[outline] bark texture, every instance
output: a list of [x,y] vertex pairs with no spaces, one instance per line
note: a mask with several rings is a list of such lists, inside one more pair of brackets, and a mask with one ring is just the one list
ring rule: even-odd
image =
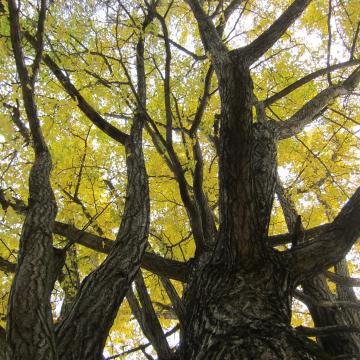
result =
[[227,269],[225,264],[210,264],[200,271],[188,289],[186,300],[186,323],[182,345],[181,359],[318,359],[325,358],[314,344],[296,334],[295,330],[290,327],[291,303],[291,281],[288,273],[276,259],[275,253],[273,258],[262,264],[261,268],[257,267],[251,270],[240,266]]
[[29,180],[29,189],[30,195],[28,212],[23,227],[20,242],[20,253],[18,261],[16,274],[13,282],[9,302],[7,335],[9,343],[14,353],[14,359],[56,359],[56,350],[52,320],[50,297],[54,282],[54,256],[52,242],[52,230],[57,209],[53,192],[50,185],[49,176],[51,169],[51,159],[48,151],[36,156],[35,162],[31,170]]
[[16,273],[12,284],[8,306],[7,327],[7,341],[13,353],[11,357],[15,360],[46,359],[50,360],[57,359],[57,354],[51,309],[50,298],[58,268],[53,247],[52,237],[53,227],[57,211],[57,207],[50,181],[50,175],[52,168],[52,160],[41,130],[36,104],[34,98],[34,85],[39,68],[43,44],[42,42],[47,2],[43,0],[41,2],[37,27],[37,41],[34,60],[32,64],[30,73],[25,63],[20,31],[19,8],[15,1],[9,0],[8,5],[10,17],[10,25],[11,41],[18,74],[20,79],[24,105],[32,136],[35,159],[29,174],[29,204],[20,239],[20,247]]
[[[173,143],[174,119],[173,103],[177,101],[171,80],[172,44],[165,19],[173,3],[163,16],[156,11],[160,1],[145,2],[141,24],[133,20],[123,3],[119,2],[119,9],[128,14],[137,29],[128,40],[136,37],[136,67],[130,67],[131,60],[121,56],[115,61],[122,69],[133,98],[125,101],[133,111],[129,135],[107,121],[85,98],[72,82],[71,73],[63,70],[51,56],[43,53],[43,36],[47,3],[40,0],[36,36],[25,31],[24,36],[34,49],[33,63],[29,66],[24,60],[18,1],[8,0],[12,46],[22,91],[24,107],[29,122],[31,139],[19,119],[19,108],[9,105],[15,123],[25,140],[34,147],[35,159],[29,175],[29,205],[8,200],[0,189],[0,204],[4,207],[11,206],[26,216],[20,240],[20,251],[8,307],[7,340],[15,360],[100,360],[110,330],[122,301],[127,296],[130,306],[142,329],[161,359],[202,360],[271,359],[330,359],[330,354],[341,355],[359,353],[359,336],[348,332],[336,336],[329,332],[323,336],[316,331],[321,347],[306,338],[307,331],[297,331],[290,326],[292,297],[298,284],[302,284],[305,295],[318,301],[309,305],[316,326],[333,330],[333,325],[356,329],[359,313],[354,309],[343,309],[339,305],[356,301],[355,293],[341,285],[337,286],[338,299],[332,295],[321,272],[339,262],[359,236],[360,187],[331,223],[305,231],[293,205],[277,187],[277,142],[300,133],[334,98],[351,93],[360,81],[360,67],[356,68],[344,81],[330,85],[284,121],[276,122],[268,120],[265,107],[318,76],[340,68],[359,64],[356,60],[328,67],[298,81],[267,100],[259,101],[255,97],[250,67],[274,45],[310,4],[311,0],[294,0],[273,24],[248,45],[230,52],[222,38],[226,23],[241,0],[220,3],[211,17],[205,11],[201,0],[186,0],[197,22],[203,46],[211,63],[205,78],[204,92],[190,128],[183,132],[192,142],[192,148],[185,146],[188,160],[194,160],[193,173],[185,169]],[[41,58],[86,118],[125,149],[127,173],[126,200],[119,230],[115,242],[55,221],[57,208],[50,182],[51,157],[42,134],[35,101],[35,86]],[[187,264],[169,260],[145,252],[149,235],[150,209],[149,189],[143,149],[143,128],[148,131],[154,145],[175,177],[196,246],[195,258]],[[216,73],[222,113],[216,118],[215,146],[219,164],[219,228],[203,187],[204,170],[201,146],[197,132],[210,95],[212,75]],[[61,316],[55,328],[52,322],[50,295],[64,258],[62,253],[53,248],[52,232],[107,255],[103,263],[80,284],[75,253],[69,250],[65,271],[59,278],[66,296]],[[146,28],[154,20],[158,21],[164,42],[164,63],[156,66],[164,86],[164,122],[152,119],[146,108],[147,103],[145,63],[145,45]],[[161,280],[179,319],[181,332],[180,347],[176,355],[167,342],[139,269],[140,265],[162,276]],[[277,191],[289,229],[289,234],[269,239],[268,232],[275,191]],[[188,283],[184,297],[180,299],[168,276]],[[282,252],[275,250],[273,244],[292,241],[292,247]],[[14,272],[14,265],[0,258],[0,267]],[[344,262],[335,266],[338,274],[348,277]],[[226,3],[219,25],[215,26],[213,20]],[[321,306],[338,300],[336,306]],[[164,127],[164,132],[157,127],[160,122]],[[136,295],[131,288],[134,279]],[[136,86],[132,79],[136,72]],[[0,343],[5,340],[0,332]]]

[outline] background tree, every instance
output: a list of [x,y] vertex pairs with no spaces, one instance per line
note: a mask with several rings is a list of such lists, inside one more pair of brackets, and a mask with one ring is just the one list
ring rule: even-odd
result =
[[[356,262],[343,259],[359,236],[359,118],[356,88],[360,79],[357,41],[359,32],[357,1],[240,1],[76,1],[55,3],[9,0],[1,6],[1,80],[2,117],[0,185],[1,222],[2,318],[0,357],[15,359],[112,359],[121,357],[201,359],[282,359],[355,358],[359,356],[359,306],[353,287],[360,284],[349,275],[357,271]],[[299,302],[291,308],[293,296],[308,306],[315,328]],[[356,259],[356,244],[350,260]],[[317,345],[309,338],[316,336]]]

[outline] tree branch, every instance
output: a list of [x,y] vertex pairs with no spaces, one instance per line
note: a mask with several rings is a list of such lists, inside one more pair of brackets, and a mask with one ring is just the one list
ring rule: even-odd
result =
[[0,270],[7,273],[14,273],[16,268],[16,264],[13,263],[1,257],[0,258]]
[[308,305],[325,308],[338,308],[345,307],[357,309],[360,309],[360,302],[350,301],[339,300],[331,301],[327,301],[321,300],[319,301],[308,295],[298,290],[294,290],[294,296],[299,300],[307,305]]
[[[59,222],[55,222],[54,233],[64,236],[81,245],[102,253],[108,254],[115,241],[92,234],[78,229],[73,226]],[[141,266],[145,269],[161,276],[161,275],[166,276],[179,281],[186,282],[187,280],[187,268],[186,264],[175,260],[167,259],[153,253],[146,252],[143,257]]]
[[211,83],[211,81],[213,74],[214,70],[212,66],[210,66],[208,70],[206,75],[205,80],[203,95],[201,98],[200,103],[196,111],[192,125],[189,131],[191,135],[195,134],[200,125],[201,121],[207,105],[209,99],[209,95]]
[[156,12],[155,16],[160,22],[164,37],[165,49],[165,66],[164,89],[165,110],[166,122],[166,141],[168,145],[172,147],[172,122],[171,99],[170,75],[171,65],[171,56],[172,58],[171,52],[168,31],[166,24],[165,19]]
[[185,313],[185,309],[181,299],[178,294],[175,288],[171,282],[167,277],[163,276],[160,277],[161,282],[164,287],[167,294],[172,304],[180,324],[181,327],[185,324],[185,320],[186,316]]
[[[15,0],[8,0],[10,24],[11,42],[17,70],[20,80],[25,110],[27,115],[33,140],[33,146],[36,153],[48,152],[48,149],[42,134],[38,117],[36,104],[34,97],[34,77],[30,77],[29,73],[26,66],[24,58],[24,54],[21,42],[20,23],[19,14],[20,10]],[[41,14],[39,19],[41,28],[41,22],[44,21],[45,14]],[[39,53],[42,49],[38,49],[38,41],[35,41],[35,47]],[[42,0],[42,4],[46,7],[46,1]],[[36,63],[35,69],[39,67]],[[44,7],[42,5],[42,10],[45,11]],[[43,43],[41,39],[39,43]]]
[[[106,121],[84,98],[70,80],[64,73],[61,69],[49,55],[47,54],[42,56],[44,62],[62,85],[64,90],[76,101],[77,105],[82,112],[86,115],[89,120],[101,130],[113,139],[121,144],[125,145],[129,139],[129,135],[128,135]],[[24,33],[28,41],[35,47],[35,39],[27,32]]]
[[189,4],[196,19],[198,24],[200,34],[205,50],[210,56],[212,60],[216,70],[228,59],[228,51],[222,41],[213,23],[209,17],[205,13],[200,4],[198,0],[184,0]]
[[294,136],[303,130],[306,125],[310,124],[323,109],[334,99],[339,96],[348,94],[356,88],[360,80],[360,67],[357,67],[351,75],[344,81],[340,84],[331,86],[321,92],[309,101],[291,117],[283,122],[276,123],[275,128],[276,135],[279,140],[285,139]]
[[329,271],[325,271],[324,273],[327,278],[338,285],[349,287],[360,287],[360,279],[356,278],[346,277]]
[[328,326],[312,328],[309,327],[299,326],[295,328],[300,334],[309,337],[317,336],[315,337],[327,336],[336,333],[350,332],[350,333],[354,332],[358,333],[360,332],[360,328],[342,325],[338,326],[339,325],[331,325],[333,326]]
[[20,238],[19,254],[15,277],[12,283],[8,307],[7,326],[7,337],[8,343],[13,353],[13,359],[18,360],[26,358],[33,358],[55,360],[57,357],[53,324],[51,313],[50,298],[55,279],[54,274],[61,262],[53,248],[52,230],[57,212],[57,206],[50,181],[50,176],[52,168],[52,158],[42,133],[36,105],[34,86],[40,64],[37,58],[42,51],[43,33],[47,1],[42,0],[38,23],[36,55],[33,65],[34,74],[30,75],[26,66],[20,32],[20,4],[13,0],[8,0],[11,41],[17,70],[20,80],[24,105],[32,136],[35,159],[31,167],[29,175],[29,205]]
[[300,245],[295,248],[282,253],[286,265],[292,273],[296,282],[299,283],[308,276],[313,276],[335,264],[343,258],[360,235],[360,228],[358,220],[360,216],[360,188],[358,188],[354,194],[344,206],[333,222],[325,227],[325,231],[317,235],[313,241],[308,241]]
[[310,4],[311,0],[295,0],[275,22],[265,31],[256,39],[250,44],[242,48],[237,49],[233,51],[235,56],[239,57],[243,59],[249,64],[253,63],[257,60],[278,41],[281,37],[286,31],[295,21],[303,12],[309,4]]
[[320,69],[312,73],[307,75],[291,84],[282,90],[268,98],[262,101],[265,107],[267,107],[271,105],[275,102],[289,94],[297,89],[303,85],[318,77],[326,74],[329,72],[337,70],[343,68],[353,66],[360,63],[360,60],[354,59],[342,63],[336,64],[326,68]]
[[137,318],[139,322],[146,337],[150,340],[158,355],[162,359],[169,359],[172,357],[172,353],[155,312],[142,275],[140,270],[135,277],[135,282],[136,288],[141,306],[140,311]]
[[31,137],[29,132],[27,128],[21,118],[20,113],[19,104],[17,100],[17,105],[15,106],[9,104],[4,102],[3,104],[5,108],[11,110],[11,118],[13,122],[18,129],[26,144],[27,145],[31,143]]

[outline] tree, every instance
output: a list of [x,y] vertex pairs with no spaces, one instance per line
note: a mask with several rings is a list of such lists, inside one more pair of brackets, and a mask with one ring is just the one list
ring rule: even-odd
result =
[[[262,2],[234,0],[212,1],[76,1],[55,3],[9,0],[1,6],[1,50],[6,60],[1,63],[2,113],[7,120],[2,137],[0,202],[4,211],[0,268],[4,271],[2,290],[7,301],[6,338],[1,327],[0,339],[9,359],[101,359],[112,350],[106,342],[113,328],[116,346],[129,325],[119,315],[119,308],[129,308],[160,359],[320,359],[357,357],[360,351],[358,302],[352,287],[359,283],[350,277],[345,257],[359,236],[360,190],[356,188],[359,178],[357,87],[360,77],[357,42],[359,31],[356,2],[303,0]],[[307,304],[316,327],[291,326],[293,296]],[[180,329],[180,343],[173,350],[165,337]],[[149,359],[145,343],[137,348]],[[163,329],[173,326],[175,318],[179,324],[165,333]],[[327,278],[336,283],[336,289],[329,287]],[[307,337],[317,336],[317,344]]]

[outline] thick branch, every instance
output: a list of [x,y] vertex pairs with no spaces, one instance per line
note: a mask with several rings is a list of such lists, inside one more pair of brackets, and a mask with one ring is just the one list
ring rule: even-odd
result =
[[0,270],[1,270],[7,273],[11,273],[15,272],[16,266],[17,265],[1,257],[0,258]]
[[[35,152],[38,153],[48,150],[40,128],[40,123],[38,117],[36,104],[34,98],[34,78],[31,79],[25,63],[23,50],[21,42],[20,23],[19,15],[20,9],[18,8],[15,0],[8,0],[10,24],[11,42],[17,70],[20,79],[23,99],[25,109],[29,123],[32,137],[33,137],[33,144]],[[47,6],[44,0],[41,5]],[[40,42],[36,41],[36,49]],[[42,6],[42,10],[46,11],[43,6]],[[40,22],[45,21],[42,18]],[[45,17],[44,13],[41,17]]]
[[[165,258],[157,254],[146,252],[142,260],[141,267],[151,272],[160,276],[164,276],[183,282],[187,282],[187,264],[182,262]],[[114,242],[113,240],[107,239],[76,228],[71,225],[59,222],[55,222],[54,233],[63,236],[76,243],[101,253],[108,254]],[[16,264],[10,262],[4,259],[0,258],[0,270],[7,272],[14,272],[15,270]]]
[[265,31],[255,40],[250,44],[242,48],[235,50],[234,53],[244,59],[249,63],[253,63],[258,59],[277,42],[286,31],[295,21],[303,12],[309,4],[310,4],[311,0],[295,0],[279,18]]
[[[55,233],[66,237],[79,244],[103,253],[108,254],[115,241],[98,236],[78,229],[71,225],[66,224],[56,221],[54,229]],[[175,260],[167,259],[153,253],[145,252],[141,265],[143,268],[156,274],[166,276],[179,281],[186,282],[187,272],[186,264]]]
[[352,332],[360,333],[360,328],[347,326],[339,325],[341,326],[335,325],[331,326],[328,326],[313,328],[306,327],[302,326],[296,327],[296,330],[302,335],[310,337],[317,336],[315,337],[326,336],[336,333],[342,333],[347,332],[354,333]]
[[[31,79],[25,63],[20,32],[20,9],[15,0],[8,0],[11,40],[17,71],[21,84],[23,101],[30,127],[35,155],[35,159],[29,174],[29,206],[21,232],[19,257],[15,276],[12,284],[8,308],[7,329],[8,344],[12,350],[14,360],[29,360],[33,359],[46,360],[57,359],[50,301],[50,297],[54,282],[54,273],[59,265],[53,250],[52,231],[57,211],[57,207],[50,181],[50,175],[52,168],[52,159],[41,130],[34,95],[34,84],[39,65],[36,58],[33,69],[35,73]],[[42,0],[39,17],[37,45],[36,52],[41,54],[43,29],[47,2]]]
[[345,307],[350,308],[360,309],[360,302],[350,301],[341,300],[335,301],[327,301],[321,300],[319,301],[301,291],[295,290],[294,295],[297,299],[303,302],[307,305],[325,308],[341,308]]
[[11,110],[11,118],[13,122],[18,129],[26,144],[30,144],[31,143],[31,139],[29,131],[22,120],[20,114],[19,106],[18,102],[16,107],[7,103],[3,103],[4,107],[10,110]]
[[360,63],[360,60],[354,60],[356,59],[337,64],[318,70],[301,78],[277,93],[268,98],[263,101],[264,106],[266,107],[271,105],[275,102],[284,97],[290,93],[294,91],[303,85],[313,80],[318,77],[319,77],[328,73],[339,69],[348,67],[353,66]]
[[203,159],[200,144],[198,139],[194,139],[193,151],[195,163],[194,176],[193,186],[194,192],[195,197],[198,208],[201,215],[202,228],[205,242],[207,246],[211,247],[215,245],[215,241],[217,232],[214,215],[212,210],[209,205],[208,200],[203,188]]
[[333,100],[337,97],[348,94],[354,90],[360,81],[360,67],[358,67],[342,84],[331,86],[321,92],[308,102],[290,118],[283,122],[278,123],[276,127],[277,138],[281,140],[294,136],[303,130],[306,125],[310,124],[323,109]]
[[[83,97],[67,76],[64,73],[61,69],[49,55],[43,55],[43,60],[48,67],[58,80],[61,84],[66,92],[76,101],[77,105],[82,112],[87,116],[89,120],[101,130],[108,135],[113,139],[121,144],[125,145],[129,138],[129,136],[105,120]],[[34,39],[29,33],[25,33],[26,37],[31,44],[34,45]]]
[[210,66],[207,72],[205,79],[203,95],[198,106],[192,125],[189,131],[190,134],[195,134],[200,125],[200,124],[208,102],[211,83],[211,81],[213,74],[214,70],[212,66]]
[[356,278],[347,277],[339,275],[339,274],[328,271],[325,271],[324,273],[327,278],[331,281],[339,285],[349,287],[360,287],[360,279]]
[[166,118],[166,141],[168,146],[172,146],[172,123],[171,98],[170,78],[171,62],[171,56],[172,58],[171,52],[168,31],[166,24],[165,19],[157,13],[154,14],[159,21],[164,35],[165,51],[165,66],[164,89],[165,112]]
[[[63,236],[67,238],[72,242],[76,243],[102,253],[108,254],[115,241],[113,240],[92,234],[83,230],[78,229],[72,225],[66,224],[55,220],[54,228],[53,230],[55,234]],[[160,276],[165,276],[178,281],[185,282],[187,281],[187,266],[185,263],[178,261],[164,258],[154,253],[146,252],[142,260],[141,266],[145,269]],[[26,215],[28,208],[24,202],[18,199],[8,200],[5,198],[4,191],[0,188],[0,205],[5,211],[8,207],[12,207],[19,215]]]
[[228,59],[228,52],[219,35],[210,17],[207,16],[201,6],[198,0],[185,0],[190,6],[195,17],[197,21],[201,37],[205,50],[210,56],[216,69],[222,65],[224,61]]
[[308,276],[315,275],[321,271],[326,269],[335,264],[343,258],[360,235],[359,216],[360,218],[360,188],[358,188],[352,197],[344,206],[333,222],[327,228],[327,230],[317,236],[313,241],[309,241],[293,249],[283,253],[284,259],[293,274],[294,278],[300,282]]
[[161,359],[172,359],[172,353],[166,339],[154,309],[143,278],[141,271],[139,271],[135,278],[135,282],[139,300],[141,304],[140,314],[139,322],[141,325],[144,333],[148,338],[151,342],[156,351]]
[[175,288],[171,282],[167,277],[161,276],[160,279],[170,300],[172,304],[179,321],[181,327],[185,324],[185,320],[186,316],[185,313],[185,309],[181,299],[178,294]]

